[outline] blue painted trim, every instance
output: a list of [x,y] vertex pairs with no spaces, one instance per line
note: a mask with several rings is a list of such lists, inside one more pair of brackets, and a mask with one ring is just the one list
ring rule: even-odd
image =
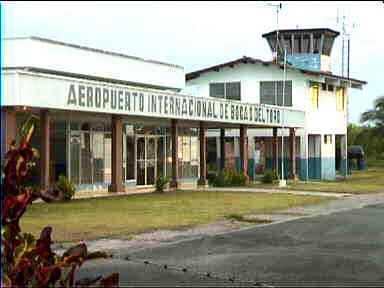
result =
[[335,157],[324,157],[322,158],[321,159],[321,179],[324,180],[335,180],[336,178]]
[[308,176],[309,180],[321,180],[321,158],[319,157],[311,157],[309,158],[308,159]]
[[305,181],[309,180],[307,178],[307,159],[303,158],[297,158],[296,161],[297,169],[296,169],[299,180]]

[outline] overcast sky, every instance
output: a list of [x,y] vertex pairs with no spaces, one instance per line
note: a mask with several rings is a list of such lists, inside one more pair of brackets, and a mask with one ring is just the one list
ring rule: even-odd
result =
[[[85,46],[124,53],[130,55],[178,64],[184,66],[186,72],[236,59],[245,55],[270,61],[271,53],[267,43],[260,35],[276,29],[276,10],[267,3],[277,4],[281,2],[254,1],[250,2],[53,2],[2,2],[2,37],[27,36],[33,35]],[[282,2],[282,9],[279,14],[279,29],[329,27],[340,32],[340,27],[336,22],[338,9],[340,15],[345,15],[350,27],[351,36],[350,77],[368,81],[368,85],[362,90],[354,90],[350,93],[349,118],[351,122],[357,123],[361,113],[372,107],[374,98],[384,94],[383,82],[384,78],[384,5],[382,1],[364,2],[359,3],[345,2],[288,2]],[[332,57],[332,71],[340,75],[341,36],[339,36],[334,45]]]

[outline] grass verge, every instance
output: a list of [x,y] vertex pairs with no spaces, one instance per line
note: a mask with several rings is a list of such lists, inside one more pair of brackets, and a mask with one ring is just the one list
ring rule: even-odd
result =
[[[303,182],[299,182],[295,183],[289,180],[287,187],[281,189],[295,190],[328,192],[341,193],[349,193],[358,194],[371,193],[384,192],[384,161],[375,160],[375,162],[371,162],[373,166],[368,166],[368,168],[360,171],[356,170],[352,170],[352,175],[348,175],[345,179],[341,177],[334,181]],[[250,184],[251,187],[258,188],[277,188],[277,185],[267,184],[263,184],[256,182]]]
[[316,204],[330,200],[332,197],[305,196],[277,194],[233,192],[183,191],[177,191],[161,194],[157,193],[103,198],[74,200],[61,203],[37,203],[30,206],[21,222],[22,230],[30,232],[37,237],[44,226],[49,225],[53,227],[53,238],[56,242],[86,240],[105,238],[127,238],[134,234],[162,229],[176,229],[209,223],[224,219],[226,215],[235,214],[250,214],[254,213],[267,214],[271,212],[296,206]]

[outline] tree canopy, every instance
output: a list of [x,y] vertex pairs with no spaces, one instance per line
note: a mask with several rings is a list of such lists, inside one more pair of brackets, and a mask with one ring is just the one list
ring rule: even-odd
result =
[[374,101],[374,108],[365,112],[361,114],[360,121],[364,125],[359,126],[352,124],[348,124],[348,139],[349,145],[362,145],[368,159],[384,159],[384,94]]
[[363,113],[362,114],[360,120],[361,123],[372,123],[375,127],[379,128],[380,132],[384,133],[384,95],[383,95],[379,97],[374,101],[374,108]]

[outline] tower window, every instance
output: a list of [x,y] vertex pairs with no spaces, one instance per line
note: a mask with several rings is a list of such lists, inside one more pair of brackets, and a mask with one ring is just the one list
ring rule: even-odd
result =
[[326,91],[327,89],[327,85],[324,83],[322,83],[322,90]]
[[328,134],[324,135],[324,144],[332,144],[332,136],[331,134]]
[[311,96],[311,104],[313,109],[316,110],[318,109],[319,103],[319,86],[317,85],[312,85],[310,90]]
[[336,110],[339,111],[344,111],[345,104],[345,91],[343,87],[338,87],[336,91]]

